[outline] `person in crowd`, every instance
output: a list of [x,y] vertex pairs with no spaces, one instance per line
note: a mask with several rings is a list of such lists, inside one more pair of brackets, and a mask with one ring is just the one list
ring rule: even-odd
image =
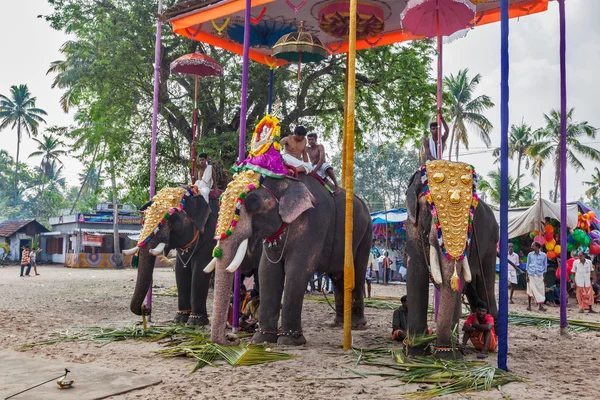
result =
[[389,277],[388,282],[391,282],[394,278],[393,274],[395,269],[396,263],[397,251],[395,250],[395,246],[392,246],[390,251],[388,251],[390,262],[390,266]]
[[334,184],[333,194],[337,196],[340,192],[340,189],[332,167],[326,160],[326,153],[323,145],[317,143],[318,138],[316,133],[311,133],[307,135],[308,144],[307,151],[310,161],[314,167],[313,170],[324,180],[327,176]]
[[376,283],[379,283],[379,259],[381,255],[381,251],[379,249],[375,240],[373,240],[373,242],[372,247],[370,251],[374,258],[376,264],[374,266],[374,272],[376,276]]
[[555,279],[555,284],[551,286],[546,288],[545,295],[545,300],[544,304],[555,305],[560,305],[560,279]]
[[462,345],[465,346],[470,339],[476,349],[480,351],[477,357],[481,359],[487,358],[486,351],[495,351],[497,348],[497,336],[494,330],[494,318],[488,312],[488,308],[486,303],[482,301],[478,301],[476,311],[475,313],[471,313],[465,322],[462,329],[464,333],[463,336]]
[[597,313],[594,309],[593,311],[594,297],[593,289],[591,283],[591,276],[593,269],[592,260],[586,259],[584,251],[580,251],[578,255],[578,259],[573,263],[574,285],[573,285],[576,289],[576,295],[579,306],[580,313],[584,313],[584,310],[589,310],[589,313]]
[[527,310],[532,311],[531,305],[532,299],[539,305],[539,311],[546,311],[546,309],[543,305],[545,298],[545,288],[544,279],[547,268],[547,258],[546,254],[540,251],[541,246],[537,241],[532,244],[533,250],[528,254],[527,265],[526,267],[527,271],[527,284],[528,304]]
[[37,255],[37,248],[32,248],[30,254],[30,259],[31,265],[33,268],[34,269],[34,273],[36,276],[40,275],[37,271],[37,265],[36,261]]
[[217,189],[215,172],[212,166],[208,162],[208,155],[205,153],[199,153],[199,162],[198,166],[197,179],[195,182],[195,186],[197,186],[200,193],[203,196],[207,203],[209,202],[209,194],[211,190],[215,190]]
[[382,262],[382,268],[383,274],[382,272],[384,286],[388,284],[390,279],[391,261],[388,251],[384,251],[384,256]]
[[30,254],[30,247],[26,245],[22,252],[20,276],[23,277],[25,268],[26,266],[25,276],[30,276],[31,265]]
[[375,260],[372,253],[370,253],[369,256],[365,280],[365,293],[368,295],[367,298],[371,299],[371,284],[375,262]]
[[513,297],[515,288],[518,283],[517,276],[517,272],[516,268],[518,268],[519,264],[519,258],[518,254],[514,252],[514,244],[509,242],[508,247],[508,277],[510,293],[510,301],[509,299],[510,304],[514,304]]
[[294,134],[281,139],[280,144],[282,148],[286,151],[282,156],[285,163],[294,167],[295,167],[298,173],[310,173],[313,169],[313,167],[309,160],[307,152],[307,138],[306,140],[307,131],[305,127],[299,125],[294,129]]
[[392,329],[392,339],[398,341],[402,341],[406,338],[407,334],[408,318],[408,311],[407,296],[405,295],[400,298],[401,306],[396,309],[393,314]]
[[[239,294],[240,298],[240,315],[244,312],[249,300],[250,295],[247,290],[246,286],[243,284],[240,285],[240,290]],[[233,295],[230,300],[230,302],[228,310],[228,319],[227,321],[230,326],[232,325],[233,311]]]
[[259,293],[257,289],[252,289],[250,292],[249,301],[247,304],[245,309],[240,318],[240,325],[241,329],[245,331],[250,333],[254,332],[258,326],[258,316],[259,308],[260,304]]
[[439,115],[440,114],[442,123],[444,128],[444,132],[442,136],[441,151],[442,154],[438,154],[438,123],[435,121],[430,123],[430,134],[429,138],[425,136],[423,138],[423,148],[426,161],[441,159],[443,153],[445,149],[445,145],[449,134],[449,129],[447,124],[442,115],[441,110],[438,110]]

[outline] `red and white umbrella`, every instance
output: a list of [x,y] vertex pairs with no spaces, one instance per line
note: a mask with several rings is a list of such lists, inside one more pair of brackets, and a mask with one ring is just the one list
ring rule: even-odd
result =
[[196,147],[197,125],[197,106],[198,84],[198,77],[204,77],[219,76],[223,74],[223,68],[218,62],[208,55],[197,53],[191,53],[180,57],[171,63],[170,67],[171,71],[195,76],[194,109],[193,113],[192,138],[192,185],[194,182],[194,175],[196,167]]

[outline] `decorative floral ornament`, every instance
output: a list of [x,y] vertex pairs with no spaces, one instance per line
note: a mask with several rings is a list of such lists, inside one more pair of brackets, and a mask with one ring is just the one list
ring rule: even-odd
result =
[[256,126],[252,137],[250,153],[252,157],[260,156],[266,152],[272,143],[275,150],[279,151],[281,147],[278,140],[281,132],[281,128],[279,120],[275,117],[267,114]]
[[145,246],[167,221],[171,215],[184,209],[185,205],[185,198],[198,194],[198,190],[196,186],[185,186],[174,188],[165,188],[158,192],[153,198],[152,204],[145,210],[144,214],[143,227],[137,245],[139,247]]
[[222,36],[223,33],[222,33],[227,27],[230,21],[230,17],[226,18],[222,26],[219,27],[214,20],[212,21],[211,22],[214,28],[217,32],[219,36]]
[[[436,227],[438,240],[442,254],[449,260],[455,260],[454,271],[451,280],[451,288],[457,292],[460,288],[460,284],[455,263],[464,260],[467,254],[467,250],[471,240],[474,213],[479,201],[476,191],[477,185],[477,177],[473,165],[439,160],[428,162],[420,168],[423,193],[430,207],[431,214]],[[428,176],[433,177],[430,181]]]

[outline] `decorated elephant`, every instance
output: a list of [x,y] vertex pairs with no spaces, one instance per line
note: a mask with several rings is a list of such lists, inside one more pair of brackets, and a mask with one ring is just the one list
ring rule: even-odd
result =
[[[202,271],[212,258],[212,251],[215,245],[214,234],[219,209],[218,200],[210,200],[208,204],[202,195],[197,194],[192,187],[180,187],[176,188],[165,188],[158,193],[145,211],[144,225],[137,247],[123,252],[127,254],[138,254],[138,270],[137,281],[130,305],[131,312],[142,315],[142,304],[151,283],[156,256],[167,253],[172,249],[176,249],[177,255],[175,271],[178,294],[178,310],[175,317],[175,322],[181,322],[190,325],[207,325],[209,321],[206,305],[210,276]],[[258,253],[245,258],[242,270],[251,276],[260,256],[260,247]]]
[[[477,177],[472,166],[462,163],[438,160],[429,162],[413,175],[406,193],[408,220],[406,226],[409,263],[407,275],[407,293],[410,310],[408,321],[409,334],[419,335],[427,332],[427,317],[429,284],[432,280],[440,291],[440,304],[436,327],[437,340],[435,356],[443,358],[458,356],[452,352],[451,333],[461,314],[461,291],[465,292],[473,313],[478,300],[485,301],[491,314],[497,319],[497,308],[495,294],[496,245],[499,239],[499,229],[493,213],[489,206],[478,199],[476,192]],[[413,354],[420,349],[412,349]]]
[[[330,274],[335,288],[336,315],[334,323],[342,324],[343,310],[344,283],[343,276],[345,209],[345,193],[333,197],[318,179],[303,174],[297,179],[286,177],[272,178],[251,170],[240,170],[235,176],[223,196],[216,235],[219,240],[214,252],[215,258],[206,270],[215,269],[215,293],[212,323],[212,340],[216,343],[226,343],[225,328],[227,306],[231,293],[233,274],[246,251],[248,243],[262,243],[263,249],[259,267],[260,292],[259,327],[253,338],[255,343],[272,342],[288,345],[300,345],[306,342],[302,329],[301,315],[305,290],[310,277],[316,271]],[[355,328],[365,326],[363,303],[365,274],[371,241],[372,227],[368,207],[356,196],[353,203],[353,232],[354,280],[352,322]],[[281,309],[281,327],[277,326]]]

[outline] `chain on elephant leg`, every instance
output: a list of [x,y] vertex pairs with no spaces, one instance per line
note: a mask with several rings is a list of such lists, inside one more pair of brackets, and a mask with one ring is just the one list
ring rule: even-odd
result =
[[296,346],[305,345],[306,341],[301,328],[295,329],[284,329],[283,326],[278,335],[277,345],[285,345]]
[[279,332],[277,329],[271,330],[266,329],[262,329],[258,327],[252,338],[252,343],[260,344],[261,343],[277,343],[278,339]]
[[191,310],[178,310],[174,318],[174,322],[177,323],[186,323],[188,320],[190,316],[191,312]]
[[204,314],[199,314],[191,313],[188,320],[187,321],[187,325],[190,326],[205,326],[209,324],[209,320],[208,315]]

